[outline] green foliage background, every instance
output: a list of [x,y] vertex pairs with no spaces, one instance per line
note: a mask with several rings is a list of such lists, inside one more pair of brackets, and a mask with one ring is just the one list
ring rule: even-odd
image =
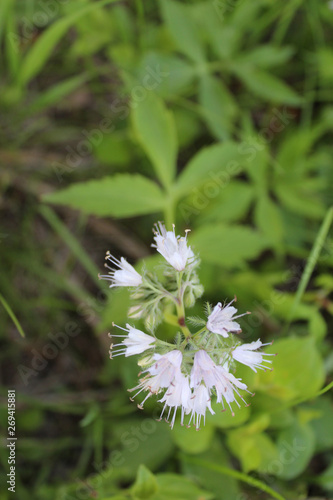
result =
[[[329,391],[333,367],[331,327],[332,323],[332,197],[333,60],[332,39],[333,9],[327,1],[218,0],[141,2],[40,0],[2,0],[0,5],[1,75],[1,253],[0,296],[2,389],[1,412],[6,437],[7,388],[17,390],[17,499],[90,499],[186,499],[331,498],[333,490],[333,444],[332,399]],[[154,267],[160,259],[151,252],[151,227],[158,219],[177,226],[177,234],[191,228],[189,241],[202,258],[200,277],[205,287],[205,298],[214,303],[237,295],[240,309],[254,312],[243,320],[243,340],[276,341],[267,351],[277,353],[273,372],[255,374],[244,368],[240,375],[256,393],[251,406],[239,409],[235,416],[218,411],[199,432],[176,425],[172,432],[165,422],[157,423],[156,403],[150,403],[142,413],[128,399],[126,388],[135,385],[137,367],[133,359],[108,360],[110,323],[125,324],[129,301],[127,290],[109,291],[97,278],[107,249],[139,266]],[[171,325],[159,330],[161,337],[172,339],[177,328]],[[2,445],[0,459],[7,472],[8,450]],[[202,315],[202,303],[195,306],[190,315]],[[12,496],[5,487],[1,500]]]

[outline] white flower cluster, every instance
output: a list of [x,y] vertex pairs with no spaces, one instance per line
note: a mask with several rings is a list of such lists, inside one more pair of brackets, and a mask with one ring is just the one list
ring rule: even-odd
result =
[[[176,236],[175,231],[167,231],[163,223],[157,223],[153,246],[164,258],[167,263],[164,272],[166,283],[162,284],[156,276],[144,271],[141,276],[122,256],[119,261],[107,252],[106,259],[119,269],[115,270],[106,265],[110,270],[109,274],[99,277],[111,281],[110,287],[120,286],[133,287],[132,299],[136,302],[130,309],[129,314],[132,318],[142,318],[151,331],[152,336],[127,324],[123,335],[111,335],[123,339],[119,344],[111,344],[110,357],[139,355],[143,354],[138,363],[143,369],[137,386],[129,390],[135,392],[132,399],[144,392],[144,398],[138,406],[142,410],[145,400],[156,394],[163,405],[160,420],[164,415],[173,428],[178,410],[180,408],[180,424],[184,425],[184,418],[188,414],[188,426],[192,424],[199,430],[202,418],[205,423],[206,410],[214,414],[211,404],[212,396],[216,397],[216,402],[221,403],[223,411],[228,406],[234,416],[232,405],[240,406],[240,400],[247,404],[240,391],[245,391],[251,394],[245,383],[231,373],[237,362],[246,365],[254,371],[267,369],[271,360],[264,358],[271,355],[258,350],[265,345],[259,340],[246,344],[241,344],[235,336],[229,334],[242,332],[240,326],[235,320],[249,313],[236,315],[237,309],[232,305],[237,297],[224,306],[219,302],[212,310],[208,304],[207,320],[192,320],[201,328],[192,334],[185,322],[185,306],[192,306],[197,298],[204,292],[196,273],[196,269],[200,262],[187,242],[187,232],[185,237]],[[157,338],[153,331],[162,318],[178,325],[180,331],[176,338],[175,344],[170,344]],[[176,314],[170,314],[170,303],[173,304]]]

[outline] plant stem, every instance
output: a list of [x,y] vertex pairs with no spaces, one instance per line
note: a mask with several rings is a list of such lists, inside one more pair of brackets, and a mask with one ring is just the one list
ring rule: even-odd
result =
[[184,291],[181,286],[182,282],[183,271],[177,273],[178,297],[178,302],[176,305],[178,321],[178,325],[179,325],[186,339],[191,337],[191,333],[185,323],[185,310],[183,300]]
[[291,310],[289,316],[289,320],[287,324],[286,328],[287,330],[293,319],[295,311],[301,300],[316,264],[319,257],[321,251],[323,247],[328,233],[333,220],[333,206],[327,212],[319,231],[310,254],[308,259],[297,290]]

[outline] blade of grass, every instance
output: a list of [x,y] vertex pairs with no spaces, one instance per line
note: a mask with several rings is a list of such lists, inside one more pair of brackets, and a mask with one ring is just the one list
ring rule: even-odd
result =
[[26,116],[27,115],[38,112],[48,107],[52,106],[72,92],[88,80],[89,76],[86,72],[81,75],[75,76],[60,82],[48,89],[37,97],[32,103],[25,111]]
[[3,29],[6,22],[7,17],[8,13],[12,7],[13,5],[12,0],[2,0],[2,2],[0,4],[0,40],[2,39]]
[[204,460],[182,455],[182,457],[186,462],[198,465],[210,470],[215,471],[224,475],[228,475],[232,477],[248,484],[256,488],[269,494],[274,498],[278,500],[284,500],[286,499],[264,483],[250,476],[230,468],[219,465],[205,461]]
[[318,392],[315,397],[316,398],[327,392],[332,388],[333,388],[333,381],[330,383]]
[[17,318],[9,305],[3,296],[0,293],[0,301],[15,325],[17,329],[22,337],[25,337],[25,334]]
[[17,79],[18,86],[25,86],[30,80],[36,76],[50,56],[54,48],[72,25],[81,17],[87,14],[97,8],[100,8],[110,3],[116,2],[118,0],[100,0],[102,1],[90,3],[86,5],[80,10],[61,18],[52,24],[38,39],[27,54],[23,61]]
[[15,15],[15,11],[11,10],[13,11],[8,12],[8,16],[6,30],[6,46],[5,44],[6,51],[6,55],[8,66],[12,80],[16,77],[19,69],[21,57],[19,43],[20,37],[16,23]]
[[77,240],[73,235],[57,216],[53,210],[46,206],[42,206],[39,210],[41,214],[47,221],[53,229],[67,245],[80,262],[89,274],[94,282],[100,287],[100,281],[98,277],[99,270]]
[[300,399],[296,400],[293,400],[279,406],[271,411],[269,412],[271,413],[280,412],[299,405],[306,402],[315,400],[317,398],[330,390],[333,386],[333,381],[327,385],[322,389],[316,393],[316,394],[309,397],[304,397]]
[[287,328],[288,328],[293,319],[294,312],[299,304],[307,286],[320,254],[331,225],[333,220],[333,206],[327,212],[319,231],[309,256],[296,293],[292,307],[290,312],[289,319],[287,324]]

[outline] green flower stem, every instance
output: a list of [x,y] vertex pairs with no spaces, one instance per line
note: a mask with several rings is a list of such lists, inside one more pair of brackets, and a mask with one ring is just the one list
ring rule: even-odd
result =
[[186,325],[185,322],[185,311],[183,299],[184,294],[184,290],[182,286],[182,281],[183,271],[177,273],[178,299],[176,305],[177,314],[178,320],[178,324],[180,327],[183,334],[184,334],[185,338],[189,338],[192,336],[190,331]]
[[194,337],[201,334],[202,333],[207,329],[206,326],[206,325],[194,334]]
[[154,286],[153,284],[149,282],[145,282],[145,286],[148,288],[149,288],[159,295],[163,295],[167,297],[171,300],[176,304],[178,303],[178,301],[176,297],[171,293],[169,291],[162,287],[159,288]]

